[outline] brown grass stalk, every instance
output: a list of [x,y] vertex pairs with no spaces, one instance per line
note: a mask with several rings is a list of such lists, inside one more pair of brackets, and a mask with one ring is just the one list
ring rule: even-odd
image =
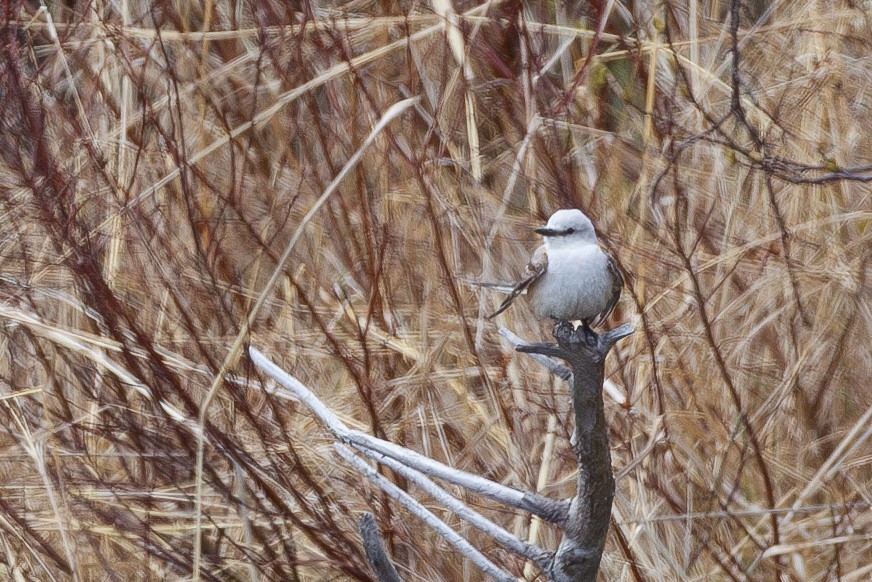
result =
[[[297,406],[259,389],[262,380],[240,350],[250,340],[311,386],[348,424],[506,485],[561,499],[573,492],[572,413],[564,387],[550,384],[546,371],[515,355],[496,330],[502,324],[526,339],[550,337],[522,304],[493,324],[482,318],[500,297],[466,285],[469,279],[512,280],[539,241],[531,229],[560,207],[577,206],[590,215],[629,283],[611,324],[630,323],[638,332],[616,347],[608,363],[606,410],[617,482],[612,531],[602,561],[602,580],[861,580],[872,558],[869,521],[872,305],[869,287],[872,243],[871,19],[860,3],[618,1],[583,3],[400,3],[152,2],[5,2],[0,10],[0,515],[0,577],[14,579],[372,580],[357,531],[360,514],[371,512],[402,580],[480,580],[477,571],[411,522],[405,509],[374,490],[335,455],[330,438]],[[561,533],[469,493],[463,501],[516,535],[555,549]],[[525,567],[476,531],[464,531],[473,547],[520,578]],[[427,505],[431,502],[412,484],[385,468],[380,474]],[[456,526],[453,515],[429,504],[440,519]]]

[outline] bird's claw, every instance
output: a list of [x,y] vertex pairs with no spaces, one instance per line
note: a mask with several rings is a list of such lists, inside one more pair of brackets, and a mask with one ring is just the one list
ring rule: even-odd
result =
[[570,321],[562,320],[558,320],[555,324],[553,330],[553,334],[556,339],[566,341],[570,341],[576,332],[576,331],[573,325]]
[[560,320],[555,323],[553,330],[553,335],[558,342],[575,343],[583,343],[592,349],[597,346],[599,339],[598,333],[594,332],[587,322],[583,321],[581,326],[576,330],[572,322],[564,320]]

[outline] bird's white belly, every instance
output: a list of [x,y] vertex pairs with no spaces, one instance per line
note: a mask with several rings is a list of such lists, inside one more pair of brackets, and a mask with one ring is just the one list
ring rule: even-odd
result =
[[597,245],[588,245],[581,249],[563,250],[548,249],[548,270],[529,288],[528,299],[535,314],[540,317],[562,320],[580,320],[593,318],[605,310],[612,290],[612,283],[608,268],[608,258]]

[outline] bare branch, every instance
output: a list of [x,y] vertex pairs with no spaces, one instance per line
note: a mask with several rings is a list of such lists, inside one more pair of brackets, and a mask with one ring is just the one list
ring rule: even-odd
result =
[[499,333],[509,341],[519,351],[529,353],[534,360],[541,364],[554,374],[562,379],[567,381],[571,380],[572,373],[570,369],[557,363],[547,355],[521,349],[521,346],[526,346],[522,339],[504,326],[500,326]]
[[468,559],[474,563],[485,573],[494,579],[501,582],[519,582],[519,580],[501,570],[443,521],[408,494],[380,474],[368,464],[357,456],[347,446],[337,443],[333,445],[338,454],[369,480],[402,505],[414,515],[423,521]]
[[562,539],[548,573],[557,582],[595,581],[597,576],[609,526],[615,487],[602,392],[605,357],[617,341],[633,333],[633,328],[626,324],[599,335],[582,327],[577,330],[569,322],[558,322],[553,329],[558,345],[542,344],[522,345],[517,347],[518,351],[562,358],[570,364],[573,371],[572,394],[576,423],[573,446],[578,464],[577,491],[572,501]]
[[410,481],[457,515],[491,537],[502,546],[516,554],[534,562],[543,570],[547,569],[552,554],[519,539],[508,531],[489,520],[448,493],[431,480],[419,472],[406,466],[395,460],[370,450],[360,449],[362,453],[371,459],[388,467]]
[[553,500],[535,493],[523,491],[494,482],[476,475],[458,470],[413,451],[362,432],[350,429],[310,390],[295,378],[278,367],[256,348],[250,347],[249,352],[253,362],[266,373],[290,391],[289,393],[270,387],[263,388],[268,392],[283,398],[299,400],[309,408],[334,435],[339,440],[361,450],[368,449],[389,457],[426,474],[442,479],[489,498],[533,514],[551,523],[560,524],[565,520],[568,503],[561,500]]

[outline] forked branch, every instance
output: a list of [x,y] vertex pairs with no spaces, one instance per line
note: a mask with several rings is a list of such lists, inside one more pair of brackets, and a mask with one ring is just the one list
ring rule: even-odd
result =
[[581,328],[576,330],[566,322],[555,324],[554,333],[558,345],[546,344],[519,345],[516,349],[521,352],[561,358],[569,364],[572,370],[572,395],[576,424],[572,442],[578,465],[577,492],[571,503],[562,539],[548,573],[551,580],[558,582],[592,582],[596,580],[610,521],[611,510],[615,489],[602,391],[606,356],[617,341],[633,333],[633,328],[626,324],[599,335]]
[[[353,449],[400,474],[465,521],[492,537],[503,548],[537,565],[549,580],[560,582],[595,581],[608,529],[614,487],[602,395],[605,357],[616,342],[634,331],[626,325],[599,335],[573,327],[565,322],[555,326],[554,332],[557,344],[524,344],[508,330],[500,330],[522,352],[537,355],[536,359],[561,377],[571,379],[576,425],[573,446],[579,465],[576,496],[570,501],[553,500],[531,492],[525,492],[455,469],[408,449],[349,428],[310,390],[292,376],[286,373],[253,347],[249,351],[252,362],[288,390],[267,386],[267,391],[280,397],[302,401],[342,443],[335,446],[339,455],[374,484],[401,503],[414,515],[421,519],[494,580],[516,580],[513,576],[496,566],[461,536],[408,494],[397,487],[354,453]],[[428,475],[455,484],[504,504],[533,514],[564,528],[564,537],[555,553],[523,541],[467,506],[430,479]],[[361,531],[371,564],[379,579],[395,582],[398,578],[379,543],[378,530],[371,517],[361,522]],[[547,357],[559,357],[570,365],[572,372],[552,361]]]

